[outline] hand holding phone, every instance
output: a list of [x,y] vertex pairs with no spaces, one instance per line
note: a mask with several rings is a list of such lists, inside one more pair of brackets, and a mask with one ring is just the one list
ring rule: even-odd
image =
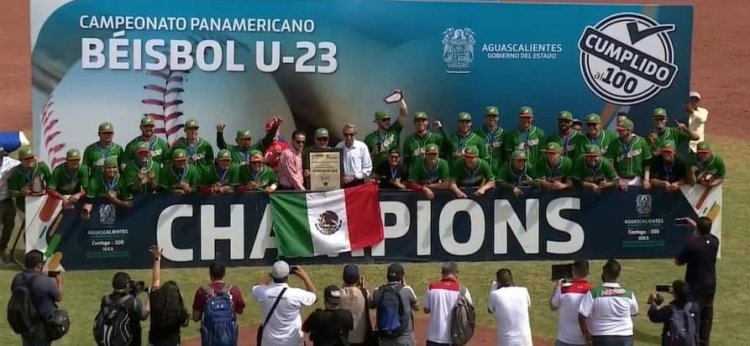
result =
[[671,285],[656,285],[656,292],[667,292],[667,293],[671,292]]

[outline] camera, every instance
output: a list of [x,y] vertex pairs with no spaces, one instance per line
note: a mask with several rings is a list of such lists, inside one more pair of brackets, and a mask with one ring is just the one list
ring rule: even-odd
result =
[[290,268],[290,273],[293,274],[297,273],[299,268],[299,266],[297,265],[291,265]]
[[647,303],[650,304],[660,305],[664,302],[664,298],[661,295],[657,294],[652,299],[650,296]]
[[144,281],[135,281],[131,280],[129,283],[129,294],[132,295],[136,296],[144,292],[147,292],[148,290],[146,286]]

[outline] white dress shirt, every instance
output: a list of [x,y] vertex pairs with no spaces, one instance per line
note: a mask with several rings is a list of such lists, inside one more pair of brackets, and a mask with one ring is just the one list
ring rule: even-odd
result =
[[344,176],[352,176],[358,179],[362,179],[371,175],[372,171],[372,162],[367,145],[363,142],[355,139],[351,147],[347,147],[344,141],[339,142],[336,146],[337,149],[342,149],[343,153]]
[[690,148],[692,152],[696,152],[697,148],[697,144],[705,139],[704,134],[705,124],[707,120],[708,116],[708,110],[702,107],[699,107],[690,114],[689,121],[689,129],[694,132],[699,136],[699,139],[694,141],[690,141]]
[[261,320],[265,319],[279,294],[284,287],[288,287],[285,292],[263,331],[262,346],[302,346],[303,334],[301,330],[302,322],[300,314],[301,309],[305,306],[312,306],[316,300],[316,294],[297,288],[291,288],[285,283],[272,283],[267,285],[257,285],[252,288],[251,295],[261,304]]

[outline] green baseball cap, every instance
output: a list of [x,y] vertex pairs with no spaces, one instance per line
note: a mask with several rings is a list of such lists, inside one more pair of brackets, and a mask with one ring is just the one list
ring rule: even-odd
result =
[[81,160],[81,158],[80,151],[76,149],[71,149],[67,151],[66,156],[66,161],[70,161]]
[[236,139],[248,139],[252,138],[250,131],[246,129],[240,129],[242,130],[238,130],[236,134]]
[[601,150],[599,146],[594,144],[589,144],[585,146],[584,156],[600,156],[601,154]]
[[422,111],[419,111],[414,114],[414,120],[428,119],[428,117],[427,113]]
[[597,124],[601,124],[601,118],[598,114],[594,113],[590,113],[586,118],[586,123],[588,124],[593,123]]
[[155,126],[155,124],[154,119],[150,116],[146,116],[142,117],[140,122],[140,126]]
[[625,118],[627,119],[622,120],[617,126],[618,131],[619,130],[621,129],[630,130],[634,130],[634,124],[632,121],[632,120]]
[[479,151],[477,147],[475,146],[468,146],[464,151],[463,155],[464,157],[473,158],[477,157],[479,155]]
[[667,112],[664,108],[658,107],[660,108],[655,108],[653,111],[653,119],[662,119],[667,117]]
[[252,150],[250,153],[250,162],[262,162],[263,160],[263,154],[261,151],[257,150]]
[[435,144],[428,144],[425,149],[425,152],[428,153],[439,153],[439,149],[437,145]]
[[329,138],[329,133],[327,129],[325,128],[318,128],[315,132],[314,136],[316,137],[314,138]]
[[526,160],[527,158],[526,153],[522,150],[517,150],[513,152],[511,157],[512,157],[513,160]]
[[660,149],[661,152],[675,152],[676,150],[676,146],[674,141],[672,140],[667,140],[665,141],[664,141]]
[[136,144],[136,147],[135,152],[137,153],[146,152],[146,153],[150,152],[150,147],[149,149],[148,143],[141,141]]
[[562,150],[561,146],[559,143],[555,142],[549,142],[545,147],[545,148],[544,152],[551,153],[560,153]]
[[103,122],[105,123],[101,123],[98,127],[98,132],[103,133],[110,133],[114,132],[114,128],[112,124],[109,122]]
[[518,112],[519,117],[533,117],[533,110],[531,107],[527,106],[524,106],[519,109],[519,114]]
[[190,119],[185,122],[184,126],[186,129],[193,128],[199,128],[199,125],[197,120],[195,119]]
[[177,149],[173,151],[172,156],[172,160],[175,161],[184,161],[188,159],[188,157],[187,152],[183,149]]
[[226,149],[222,149],[217,153],[216,160],[231,160],[231,153]]
[[375,111],[374,116],[375,120],[389,119],[390,117],[390,115],[384,110],[380,110],[376,112]]
[[485,115],[488,116],[500,116],[500,114],[499,109],[495,106],[487,106],[485,109]]
[[574,119],[572,114],[570,111],[564,110],[565,111],[561,111],[559,114],[558,120],[566,120],[573,121]]
[[467,112],[462,112],[458,113],[458,121],[471,121],[471,115]]
[[705,142],[699,142],[697,145],[696,151],[699,152],[710,152],[711,150],[709,143],[704,141]]
[[33,158],[34,156],[34,154],[32,148],[29,146],[25,147],[24,147],[19,150],[19,155],[18,155],[20,159],[24,159]]
[[118,163],[117,157],[108,157],[105,161],[105,165],[104,163],[105,168],[109,168],[113,167],[117,168],[119,165],[119,161]]

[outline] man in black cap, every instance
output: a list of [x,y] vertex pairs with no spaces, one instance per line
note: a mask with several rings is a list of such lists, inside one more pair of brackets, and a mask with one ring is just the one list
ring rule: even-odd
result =
[[369,303],[371,309],[376,309],[376,328],[378,331],[380,346],[414,346],[416,343],[414,336],[413,323],[413,312],[419,309],[416,295],[411,287],[406,284],[404,278],[405,273],[402,265],[395,263],[389,266],[387,270],[387,277],[388,283],[379,287],[373,292],[372,297]]
[[367,341],[367,336],[371,333],[372,329],[369,317],[369,311],[368,300],[370,295],[364,287],[364,277],[360,275],[359,267],[354,264],[347,264],[343,270],[343,285],[341,288],[341,299],[340,308],[345,309],[350,311],[353,319],[353,328],[348,337],[349,345],[365,345]]
[[373,173],[373,179],[378,180],[380,189],[400,189],[404,190],[407,189],[406,184],[408,173],[408,169],[403,165],[400,152],[398,149],[392,149],[388,152],[387,161],[378,165]]
[[306,320],[302,326],[302,331],[309,334],[314,346],[349,346],[348,337],[349,331],[353,329],[353,323],[352,316],[349,310],[340,309],[341,291],[336,285],[331,285],[325,288],[324,295],[324,299],[325,309],[316,309]]

